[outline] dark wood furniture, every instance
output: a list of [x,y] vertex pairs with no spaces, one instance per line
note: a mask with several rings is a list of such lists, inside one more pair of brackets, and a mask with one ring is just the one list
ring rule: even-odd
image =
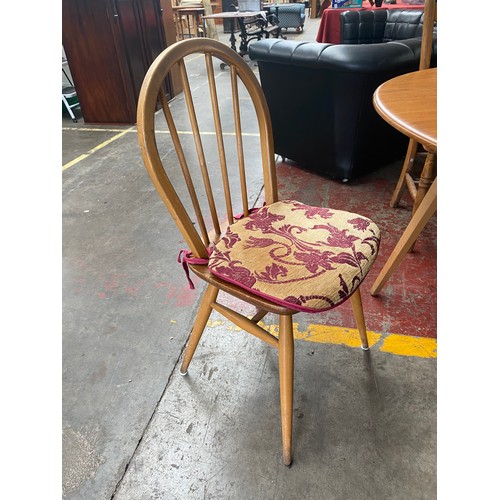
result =
[[205,10],[201,3],[200,6],[192,7],[185,7],[181,5],[172,7],[174,15],[177,37],[178,41],[188,38],[197,37],[206,37],[206,31],[202,17],[205,15]]
[[[62,0],[62,35],[63,45],[80,103],[83,119],[88,123],[117,124],[134,124],[136,120],[137,101],[141,85],[147,70],[153,61],[167,46],[167,37],[164,29],[171,24],[175,40],[175,28],[172,15],[164,19],[164,3],[159,0]],[[165,81],[165,90],[168,96],[174,96],[170,74]]]
[[[246,12],[232,11],[203,16],[203,19],[223,19],[231,21],[231,28],[229,41],[231,48],[242,56],[247,55],[249,43],[254,40],[259,40],[263,38],[269,38],[271,35],[277,39],[281,34],[281,30],[277,24],[277,15],[267,15],[266,11]],[[239,49],[236,45],[237,40],[235,34],[239,28],[240,34],[239,36],[240,40]],[[221,63],[221,69],[224,69],[226,63]]]

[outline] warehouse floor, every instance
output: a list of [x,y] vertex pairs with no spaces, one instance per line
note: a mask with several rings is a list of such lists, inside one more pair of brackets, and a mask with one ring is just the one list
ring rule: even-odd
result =
[[[184,243],[147,176],[140,154],[135,127],[85,125],[81,117],[76,124],[63,115],[63,263],[63,497],[69,499],[354,499],[429,499],[437,497],[436,456],[436,363],[437,359],[436,222],[435,216],[423,231],[412,254],[408,254],[377,298],[368,291],[411,216],[411,201],[407,193],[398,209],[388,208],[402,160],[345,185],[313,174],[290,162],[277,161],[280,197],[361,213],[373,219],[382,230],[382,244],[378,260],[366,280],[362,293],[371,350],[361,351],[349,303],[317,315],[297,314],[295,320],[294,462],[290,469],[282,465],[277,354],[270,346],[230,326],[225,319],[214,312],[186,377],[180,377],[178,366],[204,286],[197,280],[195,290],[190,290],[176,258]],[[289,39],[314,39],[318,22],[307,19],[305,34],[290,35]],[[272,330],[275,318],[265,318],[264,323]]]

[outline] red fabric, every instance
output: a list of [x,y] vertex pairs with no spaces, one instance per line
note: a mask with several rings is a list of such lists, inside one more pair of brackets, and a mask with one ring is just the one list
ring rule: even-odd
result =
[[[340,44],[340,13],[346,10],[369,10],[379,9],[376,7],[371,7],[369,2],[365,1],[363,4],[363,8],[357,9],[335,9],[329,8],[324,11],[322,15],[316,39],[317,42],[323,43]],[[423,4],[418,4],[416,5],[400,3],[394,4],[384,4],[380,9],[418,9],[423,10],[424,6]]]

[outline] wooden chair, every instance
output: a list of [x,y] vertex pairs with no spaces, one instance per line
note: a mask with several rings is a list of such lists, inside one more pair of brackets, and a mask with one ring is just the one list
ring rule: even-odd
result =
[[[138,104],[137,127],[144,163],[152,181],[188,246],[180,259],[188,276],[190,271],[208,284],[199,308],[180,369],[184,376],[213,309],[235,324],[278,349],[283,453],[284,464],[292,463],[292,433],[294,346],[291,317],[299,311],[312,312],[327,310],[350,298],[363,349],[369,349],[359,287],[377,256],[381,232],[372,221],[359,215],[327,208],[314,207],[290,200],[278,201],[273,139],[270,116],[263,92],[254,74],[242,57],[220,42],[209,39],[189,39],[172,45],[159,55],[150,68],[143,82]],[[180,70],[184,96],[167,103],[163,87],[166,76],[176,64]],[[216,300],[221,290],[255,307],[256,313],[250,318]],[[206,81],[198,74],[188,77],[185,58],[194,54],[203,54],[206,71]],[[279,316],[279,333],[277,338],[257,324],[268,312]],[[255,185],[264,185],[264,206],[251,208],[257,201]],[[214,69],[221,61],[231,69],[216,76]],[[254,119],[258,134],[244,131]],[[205,107],[196,112],[200,100]],[[211,150],[205,146],[211,141],[214,146]],[[159,103],[163,113],[156,113]],[[185,184],[187,195],[180,187]]]
[[[390,205],[393,208],[398,206],[406,187],[413,201],[413,209],[412,213],[415,213],[436,175],[436,155],[425,152],[421,146],[414,140],[410,139],[402,170],[391,200]],[[437,19],[437,4],[436,0],[426,0],[424,6],[424,21],[422,37],[422,43],[419,70],[429,69],[432,52],[432,40],[433,26]],[[415,168],[416,160],[419,156],[425,159],[417,184],[413,177]],[[414,248],[412,244],[410,251]]]

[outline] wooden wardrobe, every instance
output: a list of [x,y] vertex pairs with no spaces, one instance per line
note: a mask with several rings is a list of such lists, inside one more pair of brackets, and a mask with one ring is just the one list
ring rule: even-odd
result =
[[[80,104],[85,123],[102,124],[135,124],[138,96],[145,73],[157,55],[171,43],[175,43],[175,28],[170,1],[162,0],[62,0],[62,35],[63,45]],[[165,80],[165,89],[170,99],[175,93],[171,75]]]

